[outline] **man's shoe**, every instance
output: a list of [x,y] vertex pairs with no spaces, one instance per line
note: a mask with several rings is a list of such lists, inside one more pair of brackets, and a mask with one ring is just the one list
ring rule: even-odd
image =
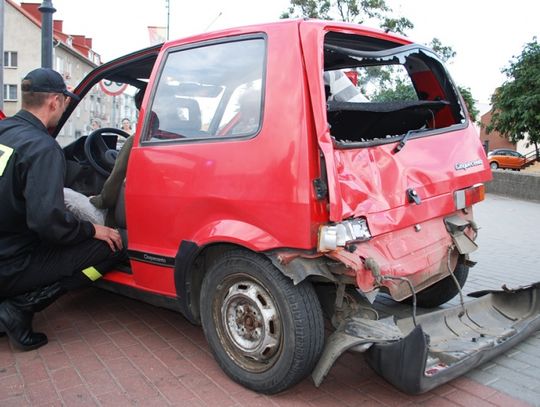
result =
[[26,351],[36,349],[48,343],[48,339],[46,335],[42,333],[37,333],[33,332],[32,327],[33,312],[23,310],[9,299],[4,301],[0,305],[0,329],[7,334],[13,345],[21,350]]
[[[0,337],[2,337],[6,336],[6,333],[2,331],[0,331]],[[0,305],[4,300],[4,298],[1,298],[0,301]]]
[[6,299],[0,303],[0,331],[6,333],[13,344],[18,348],[24,351],[36,349],[48,343],[48,339],[45,334],[33,332],[32,327],[32,320],[35,312],[41,311],[67,291],[58,283],[54,283],[48,286],[42,287],[30,292]]

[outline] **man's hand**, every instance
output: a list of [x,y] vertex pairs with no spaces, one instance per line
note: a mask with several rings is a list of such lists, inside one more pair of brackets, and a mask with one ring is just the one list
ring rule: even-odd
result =
[[95,233],[94,238],[100,240],[104,241],[108,244],[112,251],[121,250],[123,245],[122,244],[121,236],[117,230],[101,225],[97,224],[93,224],[95,229]]

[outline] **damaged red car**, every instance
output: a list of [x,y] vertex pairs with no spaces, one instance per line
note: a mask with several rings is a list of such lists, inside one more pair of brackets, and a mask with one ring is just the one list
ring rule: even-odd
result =
[[[472,206],[484,198],[484,183],[491,179],[489,163],[457,88],[437,56],[430,50],[403,37],[350,24],[325,21],[290,20],[226,30],[175,40],[122,57],[94,69],[74,91],[84,100],[103,79],[145,91],[125,181],[114,214],[129,251],[130,260],[105,276],[100,285],[106,289],[180,312],[192,323],[201,325],[218,364],[235,381],[260,393],[282,392],[310,374],[318,386],[338,356],[348,349],[364,352],[369,364],[391,383],[410,394],[426,391],[455,377],[511,346],[539,326],[537,288],[487,293],[463,305],[417,316],[416,307],[437,307],[459,294],[473,264],[467,256],[478,247]],[[114,163],[115,147],[126,134],[110,127],[82,137],[64,148],[68,165],[66,185],[89,196],[98,193]],[[411,304],[409,318],[379,318],[372,305],[378,294]],[[78,106],[72,101],[55,134]],[[325,317],[336,331],[325,339]]]

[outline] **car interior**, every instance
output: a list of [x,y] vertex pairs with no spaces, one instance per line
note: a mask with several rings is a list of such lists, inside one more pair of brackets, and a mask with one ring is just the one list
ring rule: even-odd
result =
[[[83,135],[63,148],[67,165],[65,186],[88,196],[98,194],[112,169],[116,158],[125,138],[131,136],[120,129],[108,126],[94,130],[87,135]],[[72,102],[64,114],[53,136],[57,134],[78,105],[84,106],[86,98],[90,96],[90,91],[103,79],[129,85],[135,90],[145,89],[157,56],[158,49],[152,48],[135,54],[131,54],[103,65],[98,68],[84,81],[76,89],[81,98],[80,102]]]
[[426,48],[416,45],[401,45],[386,41],[340,33],[328,33],[325,38],[324,53],[324,68],[326,73],[342,72],[352,79],[351,84],[364,95],[362,101],[333,97],[333,89],[325,81],[325,89],[327,96],[327,115],[331,134],[338,146],[346,147],[352,144],[356,147],[367,146],[395,142],[397,138],[414,133],[416,138],[430,131],[464,123],[465,118],[456,90],[446,74],[445,69],[434,54]]

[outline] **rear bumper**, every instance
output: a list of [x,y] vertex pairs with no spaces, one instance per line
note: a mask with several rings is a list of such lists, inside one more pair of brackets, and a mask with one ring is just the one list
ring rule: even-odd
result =
[[[410,285],[399,278],[406,278],[412,285],[416,292],[420,291],[441,280],[449,275],[449,269],[454,270],[458,259],[458,254],[464,254],[460,245],[461,239],[470,243],[475,247],[464,252],[472,251],[476,246],[472,242],[475,232],[469,226],[472,219],[472,212],[470,208],[467,214],[462,211],[457,211],[450,215],[437,217],[393,232],[377,236],[368,241],[325,253],[329,257],[344,264],[349,272],[354,272],[357,287],[364,292],[369,292],[384,286],[395,300],[400,301],[412,295]],[[451,232],[448,226],[448,219],[459,219],[464,226],[464,230]],[[456,237],[459,232],[461,238]],[[372,269],[375,264],[377,270]]]
[[361,326],[352,318],[347,321],[331,337],[321,359],[314,372],[313,377],[316,385],[320,384],[332,364],[344,351],[360,344],[367,348],[366,356],[369,364],[382,377],[400,390],[410,394],[418,394],[428,391],[461,375],[511,348],[535,331],[540,329],[540,282],[527,287],[516,289],[480,293],[481,297],[465,303],[464,309],[460,306],[434,312],[417,317],[417,327],[413,323],[412,318],[403,319],[388,327],[388,321],[369,321],[370,325],[378,324],[385,328],[370,331],[365,329],[355,330],[352,326]]

